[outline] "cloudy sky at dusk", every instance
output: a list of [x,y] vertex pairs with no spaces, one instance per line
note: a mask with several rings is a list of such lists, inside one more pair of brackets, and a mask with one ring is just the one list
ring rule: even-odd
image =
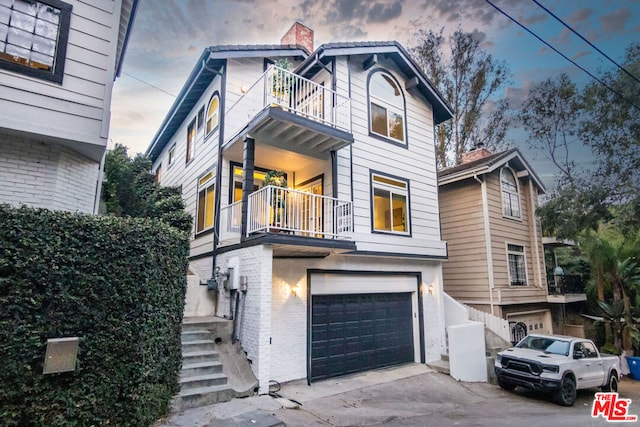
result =
[[[127,50],[122,74],[116,82],[112,101],[111,140],[128,146],[131,153],[144,152],[190,72],[205,46],[225,44],[276,44],[296,19],[315,31],[315,46],[335,41],[397,40],[409,49],[416,44],[416,34],[419,29],[439,31],[443,27],[446,35],[458,29],[477,32],[482,41],[482,46],[498,60],[507,62],[513,74],[513,80],[504,94],[517,104],[530,86],[549,77],[566,71],[578,83],[589,82],[588,76],[513,23],[483,0],[235,0],[141,0]],[[622,62],[625,48],[632,42],[640,42],[640,2],[636,0],[537,0],[616,61]],[[566,55],[594,74],[612,67],[607,60],[559,23],[531,0],[491,0],[498,6]],[[542,159],[527,153],[539,174],[544,175],[551,171]],[[520,139],[517,133],[511,133],[511,139]],[[523,145],[522,141],[513,140],[516,145]]]

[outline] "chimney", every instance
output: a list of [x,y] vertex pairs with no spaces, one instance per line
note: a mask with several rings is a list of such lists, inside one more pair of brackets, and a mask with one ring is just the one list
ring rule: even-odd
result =
[[462,164],[466,164],[489,156],[492,154],[488,149],[484,148],[484,143],[479,142],[474,149],[468,152],[462,154]]
[[307,49],[309,54],[314,51],[314,34],[312,30],[298,21],[296,21],[292,26],[286,33],[282,38],[280,44],[287,45],[299,45]]

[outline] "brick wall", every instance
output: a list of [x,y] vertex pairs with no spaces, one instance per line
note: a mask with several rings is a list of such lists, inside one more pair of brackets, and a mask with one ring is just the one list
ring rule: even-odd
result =
[[92,213],[94,208],[96,185],[99,178],[99,163],[87,159],[67,148],[56,145],[38,142],[15,136],[8,137],[3,135],[0,139],[0,202],[7,203],[16,206],[25,205],[44,208]]
[[[254,374],[259,381],[259,393],[264,394],[268,392],[268,385],[271,378],[269,369],[270,363],[271,311],[272,265],[272,247],[258,245],[223,254],[218,257],[217,264],[224,272],[230,266],[234,267],[235,280],[239,281],[241,276],[247,276],[248,292],[241,298],[239,313],[236,321],[238,328],[238,337],[250,363]],[[218,316],[229,315],[230,295],[229,291],[219,290]]]

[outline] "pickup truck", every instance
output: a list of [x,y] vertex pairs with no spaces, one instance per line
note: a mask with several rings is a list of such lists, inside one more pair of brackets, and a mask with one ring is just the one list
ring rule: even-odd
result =
[[519,386],[535,390],[552,393],[556,403],[565,406],[572,406],[576,398],[576,390],[600,387],[604,392],[617,391],[621,370],[618,356],[600,354],[592,341],[587,339],[564,336],[546,335],[528,335],[515,346],[497,354],[494,367],[499,386],[503,389],[510,391]]

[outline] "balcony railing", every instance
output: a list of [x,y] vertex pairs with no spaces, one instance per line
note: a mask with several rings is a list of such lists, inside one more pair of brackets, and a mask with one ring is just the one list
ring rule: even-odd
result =
[[[284,233],[294,236],[300,236],[327,239],[351,239],[353,230],[352,203],[348,201],[343,201],[335,198],[272,186],[266,186],[250,195],[248,203],[248,214],[247,235],[263,232],[278,233]],[[221,242],[236,242],[240,240],[241,230],[241,201],[221,208],[220,237]]]
[[227,126],[225,133],[228,137],[232,137],[250,122],[249,121],[265,108],[269,106],[277,106],[290,112],[344,131],[351,132],[350,109],[350,99],[313,81],[306,79],[272,64],[263,74],[227,111],[225,119]]
[[585,284],[581,275],[568,275],[547,275],[548,293],[550,295],[582,294],[585,294]]

